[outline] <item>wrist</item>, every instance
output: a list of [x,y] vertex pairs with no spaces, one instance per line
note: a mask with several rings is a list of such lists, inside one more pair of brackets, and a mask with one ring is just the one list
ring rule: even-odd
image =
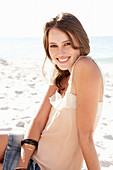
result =
[[35,146],[35,148],[36,150],[38,146],[38,142],[36,140],[30,139],[22,139],[21,142],[21,146],[23,146],[25,144]]
[[23,161],[21,158],[20,158],[17,168],[22,168],[27,169],[28,163]]
[[22,147],[21,152],[20,158],[18,163],[18,167],[22,167],[27,168],[29,161],[31,157],[32,152],[29,150],[27,150],[23,148]]

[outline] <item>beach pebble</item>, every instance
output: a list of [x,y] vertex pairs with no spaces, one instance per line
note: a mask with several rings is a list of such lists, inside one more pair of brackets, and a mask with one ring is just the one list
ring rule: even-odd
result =
[[0,110],[8,110],[10,108],[6,106],[7,107],[4,107],[0,108]]
[[24,127],[25,125],[26,124],[22,121],[20,121],[15,125],[18,127]]
[[9,127],[7,128],[3,127],[5,128],[0,128],[0,131],[11,131],[13,129]]
[[4,65],[8,65],[7,61],[6,61],[2,59],[0,59],[0,64]]

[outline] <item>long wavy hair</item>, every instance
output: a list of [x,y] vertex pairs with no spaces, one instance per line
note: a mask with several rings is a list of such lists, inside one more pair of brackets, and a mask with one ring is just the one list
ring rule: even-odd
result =
[[[76,49],[76,46],[75,48],[74,43],[70,35],[70,34],[78,41],[79,45],[80,52],[80,56],[84,56],[88,55],[90,51],[89,40],[87,35],[82,25],[78,19],[73,15],[69,13],[60,13],[62,14],[58,14],[55,18],[53,18],[48,22],[45,24],[44,29],[43,43],[46,55],[42,69],[44,74],[44,65],[46,61],[47,57],[48,58],[52,61],[51,57],[49,53],[48,36],[49,32],[51,28],[55,27],[59,29],[65,33],[68,37],[70,41],[73,48]],[[62,87],[60,83],[62,79],[69,76],[70,74],[71,73],[67,70],[61,70],[56,64],[55,67],[57,69],[57,73],[54,78],[54,84],[58,87],[59,91],[64,89],[64,87]]]

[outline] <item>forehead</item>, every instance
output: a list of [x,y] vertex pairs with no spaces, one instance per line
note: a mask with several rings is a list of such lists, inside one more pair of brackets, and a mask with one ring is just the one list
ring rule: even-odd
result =
[[[64,41],[69,40],[69,38],[67,34],[61,30],[55,27],[56,28],[51,28],[48,35],[48,41],[51,42]],[[72,36],[72,35],[71,34],[71,36]]]

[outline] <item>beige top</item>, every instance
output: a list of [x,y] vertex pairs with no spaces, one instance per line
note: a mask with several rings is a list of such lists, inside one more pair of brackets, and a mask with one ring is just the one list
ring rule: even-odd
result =
[[[77,129],[76,118],[76,95],[75,95],[70,92],[73,73],[73,68],[72,71],[69,81],[69,85],[65,94],[63,98],[56,90],[56,92],[50,99],[52,106],[47,124],[45,128],[42,133],[39,143],[38,149],[33,155],[32,159],[33,159],[38,163],[41,168],[41,170],[81,170],[83,161],[83,158],[79,142]],[[99,102],[98,107],[97,119],[95,128],[97,124],[100,117],[100,115],[102,108],[102,102]]]

